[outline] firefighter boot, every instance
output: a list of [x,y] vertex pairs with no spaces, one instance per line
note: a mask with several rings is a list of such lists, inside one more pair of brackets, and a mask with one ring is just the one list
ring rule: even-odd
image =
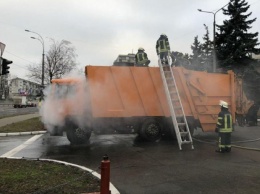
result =
[[161,62],[164,67],[166,62],[165,59],[161,59]]
[[216,149],[215,152],[222,153],[226,152],[225,151],[221,149]]
[[231,152],[231,147],[226,147],[225,150],[227,152]]

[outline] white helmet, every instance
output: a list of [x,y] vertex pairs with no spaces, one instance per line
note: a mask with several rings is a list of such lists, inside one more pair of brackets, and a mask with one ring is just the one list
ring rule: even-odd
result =
[[160,35],[163,36],[167,37],[167,35],[163,33]]
[[141,47],[140,47],[137,49],[143,51],[145,50]]
[[228,108],[228,103],[222,100],[220,100],[219,105],[225,108]]

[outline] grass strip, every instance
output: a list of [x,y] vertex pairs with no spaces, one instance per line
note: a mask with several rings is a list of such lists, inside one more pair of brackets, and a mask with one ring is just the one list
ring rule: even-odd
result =
[[41,122],[40,117],[34,117],[36,118],[29,119],[27,120],[14,123],[1,127],[0,128],[0,133],[4,133],[19,132],[37,131],[41,131],[46,129],[44,129],[44,124]]
[[4,194],[13,193],[54,193],[58,194],[63,193],[87,193],[100,191],[100,180],[96,177],[90,173],[81,169],[74,167],[61,164],[53,162],[36,160],[14,159],[0,158],[0,167],[1,165],[0,174],[0,193],[6,193]]

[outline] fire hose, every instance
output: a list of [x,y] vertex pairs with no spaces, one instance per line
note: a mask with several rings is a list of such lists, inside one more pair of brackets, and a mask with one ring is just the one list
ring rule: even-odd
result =
[[[243,149],[255,151],[260,151],[260,149],[258,148],[254,148],[242,146],[236,145],[235,144],[231,144],[231,146],[239,149]],[[255,142],[260,140],[260,138],[256,138],[258,139],[247,140],[239,141],[235,141],[232,143],[242,143]],[[192,139],[198,142],[211,144],[215,144],[216,142],[201,140],[193,137]]]

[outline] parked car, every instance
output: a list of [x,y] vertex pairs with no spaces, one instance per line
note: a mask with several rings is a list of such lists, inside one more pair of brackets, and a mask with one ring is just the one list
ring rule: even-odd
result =
[[27,103],[27,107],[36,107],[38,105],[36,103],[32,101],[28,101]]

